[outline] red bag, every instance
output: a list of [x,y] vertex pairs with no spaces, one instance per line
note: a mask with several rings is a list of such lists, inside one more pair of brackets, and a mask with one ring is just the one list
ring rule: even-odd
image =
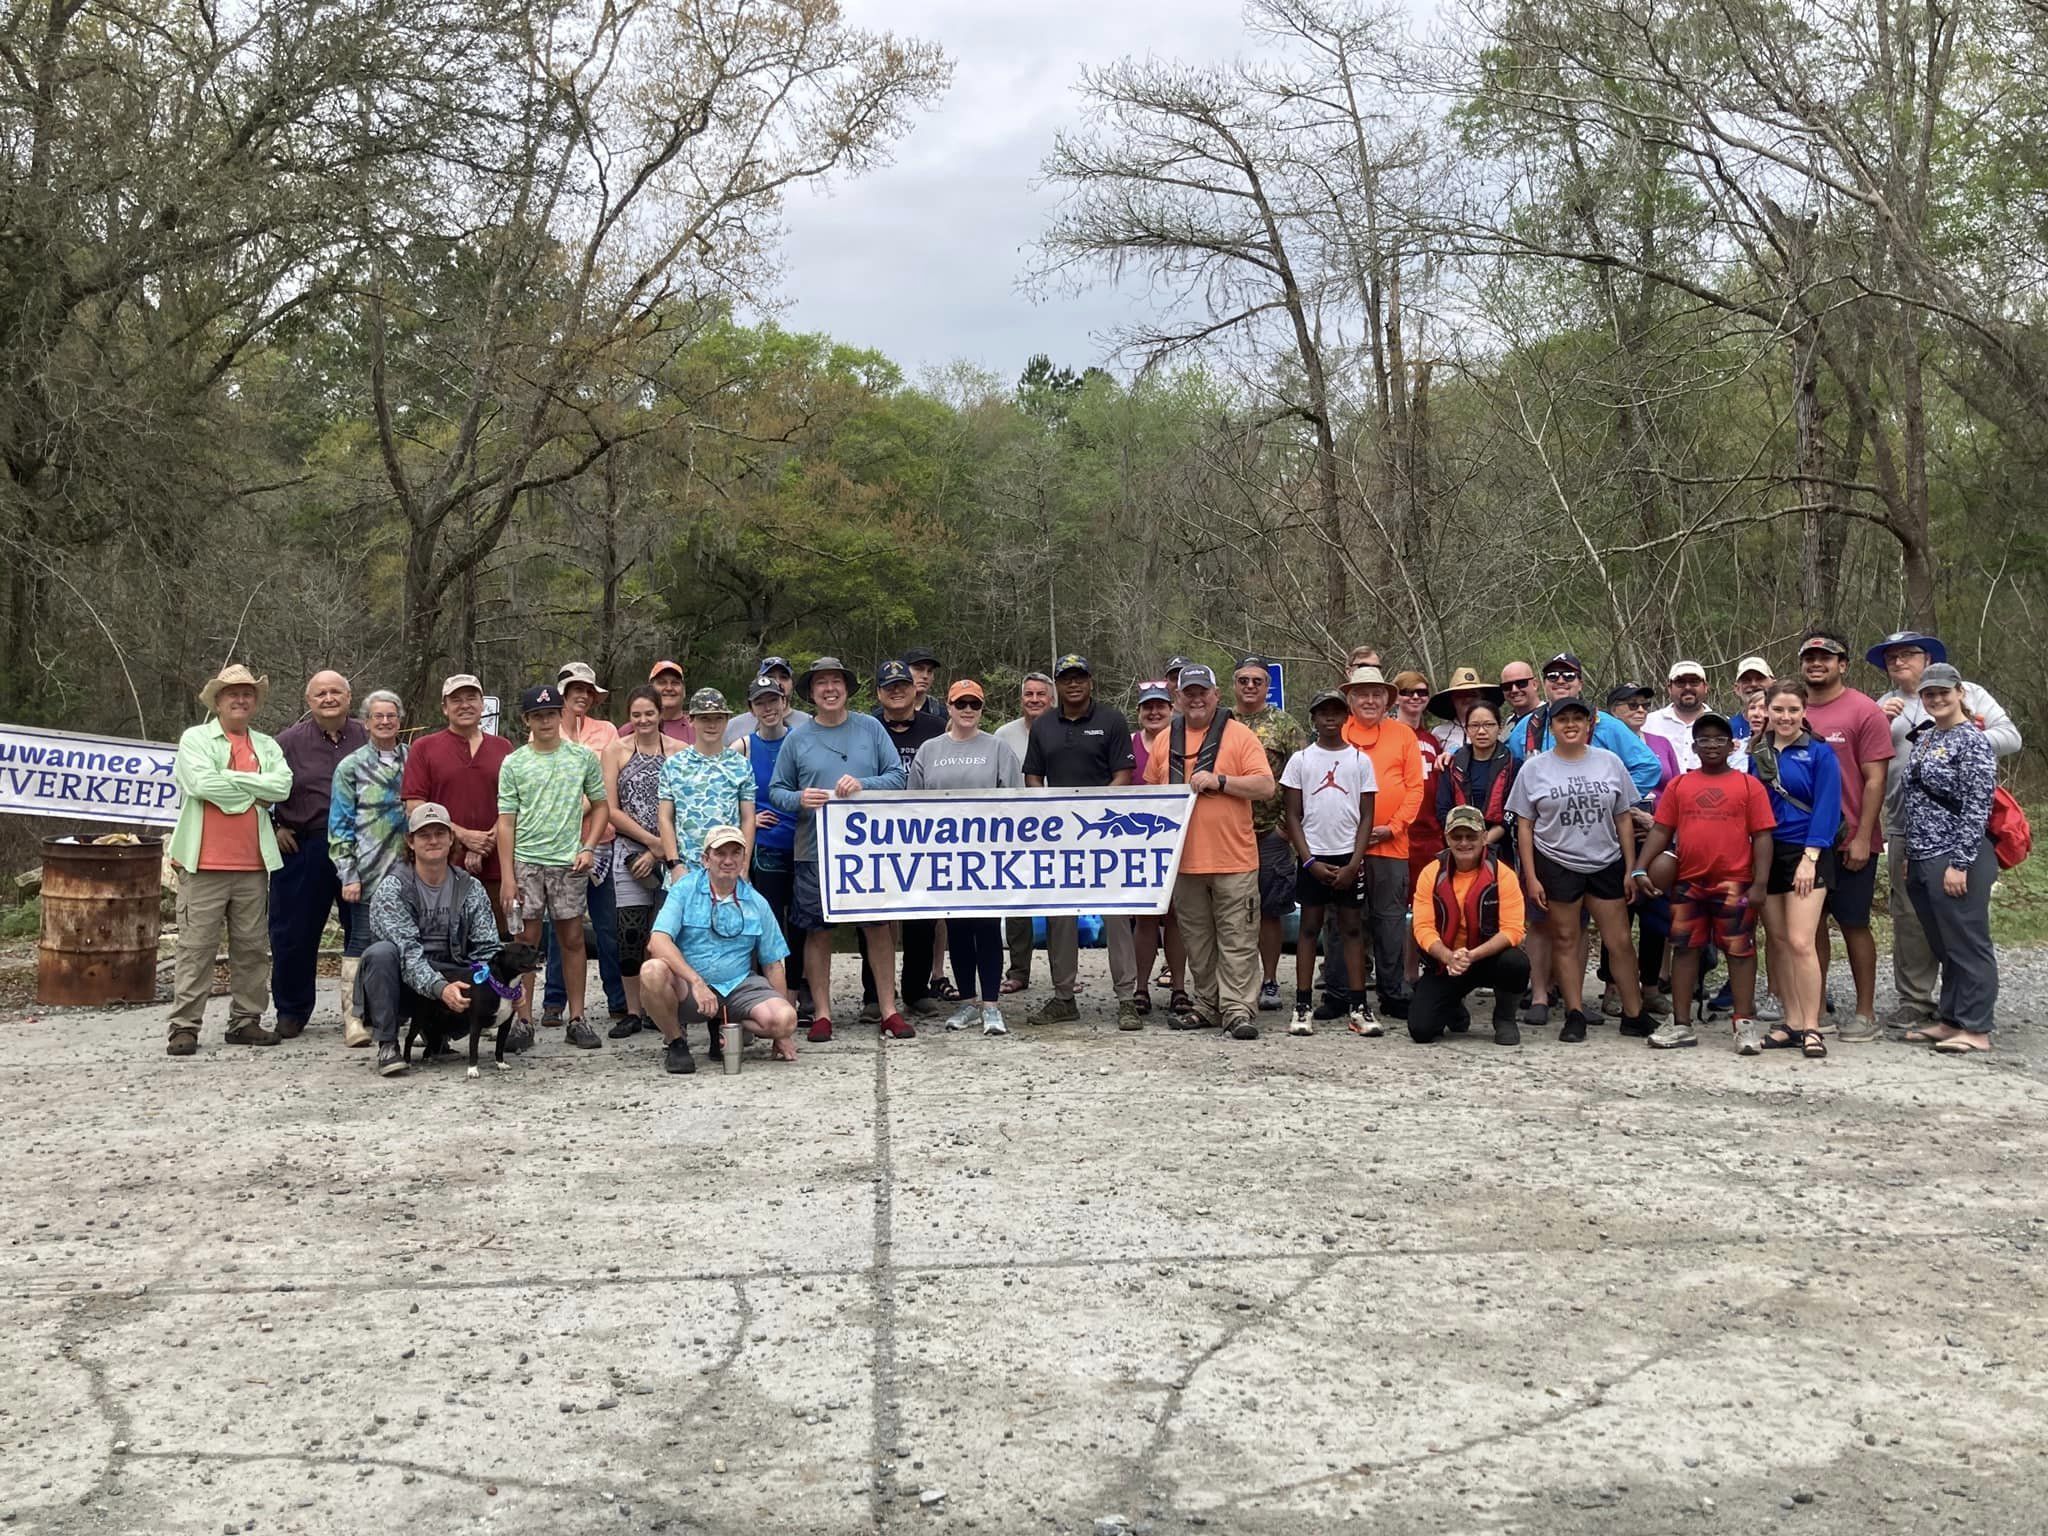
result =
[[2033,837],[2028,819],[2016,798],[2002,785],[1995,789],[1986,831],[1993,844],[1996,859],[2000,869],[2012,869],[2024,861],[2031,852]]

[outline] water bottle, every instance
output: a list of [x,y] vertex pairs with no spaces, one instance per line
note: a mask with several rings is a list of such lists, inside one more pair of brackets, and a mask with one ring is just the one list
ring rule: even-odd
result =
[[728,1016],[723,1020],[721,1028],[721,1040],[724,1075],[737,1075],[741,1070],[741,1061],[745,1038],[744,1025]]

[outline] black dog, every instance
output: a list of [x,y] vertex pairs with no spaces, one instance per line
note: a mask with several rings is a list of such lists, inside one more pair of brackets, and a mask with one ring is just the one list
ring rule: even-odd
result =
[[[516,1003],[522,974],[538,970],[545,962],[545,953],[537,947],[516,941],[501,945],[486,965],[489,981],[468,980],[469,1000],[466,1015],[456,1016],[436,1001],[415,1012],[409,1023],[403,1056],[409,1065],[415,1040],[425,1040],[425,1060],[451,1053],[451,1043],[466,1022],[469,1060],[467,1077],[479,1076],[478,1058],[481,1035],[498,1002]],[[497,1070],[508,1071],[504,1059],[507,1043],[516,1023],[516,1016],[509,1007],[497,1030],[494,1054]]]

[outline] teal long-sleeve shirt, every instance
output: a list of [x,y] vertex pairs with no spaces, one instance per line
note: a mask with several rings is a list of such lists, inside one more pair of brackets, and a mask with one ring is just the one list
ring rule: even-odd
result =
[[[1649,799],[1657,794],[1663,782],[1663,771],[1655,756],[1644,742],[1619,719],[1603,712],[1595,712],[1591,744],[1611,752],[1621,759],[1641,799]],[[1549,727],[1549,712],[1546,706],[1535,714],[1516,723],[1508,733],[1509,750],[1518,764],[1527,760],[1530,753],[1530,737],[1532,730],[1540,733],[1536,751],[1548,751],[1555,743]]]
[[815,720],[800,731],[792,731],[784,740],[768,790],[769,799],[779,812],[799,816],[795,858],[800,861],[816,860],[815,814],[801,806],[801,791],[807,788],[832,788],[842,776],[853,775],[865,790],[905,789],[908,779],[898,750],[882,723],[869,714],[850,714],[841,724],[829,726]]

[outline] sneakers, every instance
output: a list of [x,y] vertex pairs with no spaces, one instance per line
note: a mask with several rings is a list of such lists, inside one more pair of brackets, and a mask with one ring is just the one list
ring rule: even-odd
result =
[[1120,1031],[1133,1032],[1143,1029],[1143,1021],[1134,999],[1127,999],[1119,1002],[1117,1010],[1117,1026]]
[[1705,1003],[1705,1012],[1710,1015],[1718,1015],[1731,1014],[1734,1006],[1731,982],[1724,982],[1720,989]]
[[1584,1043],[1587,1037],[1588,1019],[1584,1012],[1577,1010],[1568,1010],[1562,1027],[1557,1038],[1560,1043]]
[[1277,981],[1268,981],[1262,984],[1256,1005],[1259,1011],[1280,1011],[1283,1007],[1280,991]]
[[1673,1007],[1669,993],[1662,988],[1652,987],[1644,990],[1645,1013],[1660,1020],[1672,1017]]
[[1336,993],[1326,992],[1310,1016],[1317,1021],[1333,1021],[1346,1018],[1352,1008],[1347,998]]
[[509,1054],[523,1053],[533,1046],[535,1038],[534,1028],[530,1022],[514,1018],[500,1025],[500,1027],[509,1030],[506,1041],[506,1049]]
[[1347,1016],[1347,1026],[1350,1032],[1363,1037],[1376,1038],[1383,1036],[1385,1030],[1370,1008],[1361,999],[1353,1002]]
[[1239,1040],[1253,1040],[1258,1038],[1260,1033],[1257,1025],[1249,1017],[1238,1020],[1226,1029],[1228,1037]]
[[1503,1046],[1518,1046],[1520,1042],[1520,1032],[1515,1020],[1511,1017],[1496,1020],[1494,1024],[1494,1043]]
[[880,1023],[881,1014],[877,1000],[871,998],[863,1001],[857,1018],[859,1023],[866,1024]]
[[281,1017],[277,1019],[274,1032],[279,1039],[292,1039],[300,1037],[306,1028],[307,1021],[303,1019]]
[[1522,1023],[1534,1027],[1546,1027],[1550,1021],[1550,1005],[1546,1003],[1531,1003],[1524,1009]]
[[933,1017],[946,1011],[943,997],[929,992],[908,1005],[910,1011],[921,1017]]
[[584,1049],[599,1049],[602,1043],[594,1030],[581,1016],[568,1021],[564,1037],[567,1044]]
[[1055,995],[1026,1017],[1026,1024],[1032,1026],[1043,1026],[1058,1023],[1078,1021],[1079,1016],[1077,1002],[1071,997],[1062,997]]
[[981,1016],[981,1006],[975,1002],[965,1002],[946,1019],[944,1027],[947,1032],[954,1032],[967,1028]]
[[1884,1039],[1884,1032],[1873,1018],[1856,1013],[1839,1026],[1836,1032],[1838,1040],[1847,1043],[1871,1043]]
[[273,1046],[279,1043],[279,1036],[266,1028],[257,1020],[250,1019],[233,1026],[224,1035],[224,1042],[230,1044],[256,1046]]
[[1766,1025],[1757,1018],[1737,1018],[1732,1022],[1736,1043],[1736,1054],[1744,1056],[1754,1056],[1763,1053]]
[[665,1072],[675,1075],[690,1075],[696,1072],[696,1063],[686,1038],[680,1035],[666,1045],[663,1054],[663,1064]]
[[888,1015],[880,1021],[878,1028],[881,1034],[893,1039],[906,1039],[915,1037],[916,1029],[899,1011]]
[[561,1027],[564,1021],[562,1008],[553,1006],[544,1006],[542,1017],[540,1022],[543,1027]]
[[609,1038],[616,1040],[628,1038],[640,1032],[643,1026],[639,1017],[630,1013],[620,1017],[607,1032]]
[[1295,1007],[1289,1027],[1289,1034],[1295,1036],[1311,1036],[1315,1033],[1310,1011],[1303,1007]]
[[1782,1023],[1784,1019],[1782,1005],[1774,995],[1766,993],[1758,1002],[1756,1019],[1766,1024]]
[[1631,1038],[1649,1038],[1653,1031],[1653,1027],[1644,1015],[1629,1016],[1624,1014],[1619,1021],[1618,1032],[1621,1036]]
[[379,1075],[389,1077],[403,1074],[408,1068],[396,1040],[379,1043],[377,1054],[376,1068]]
[[832,1022],[827,1015],[815,1015],[806,1032],[807,1041],[814,1044],[830,1042],[833,1032]]
[[1667,1049],[1697,1046],[1697,1035],[1689,1024],[1673,1018],[1665,1021],[1648,1036],[1648,1043],[1652,1049]]
[[1600,1012],[1603,1017],[1618,1018],[1623,1015],[1623,1004],[1617,988],[1610,984],[1603,992],[1600,1005]]
[[993,1003],[982,1005],[980,1012],[983,1037],[1007,1035],[1008,1031],[999,1006]]

